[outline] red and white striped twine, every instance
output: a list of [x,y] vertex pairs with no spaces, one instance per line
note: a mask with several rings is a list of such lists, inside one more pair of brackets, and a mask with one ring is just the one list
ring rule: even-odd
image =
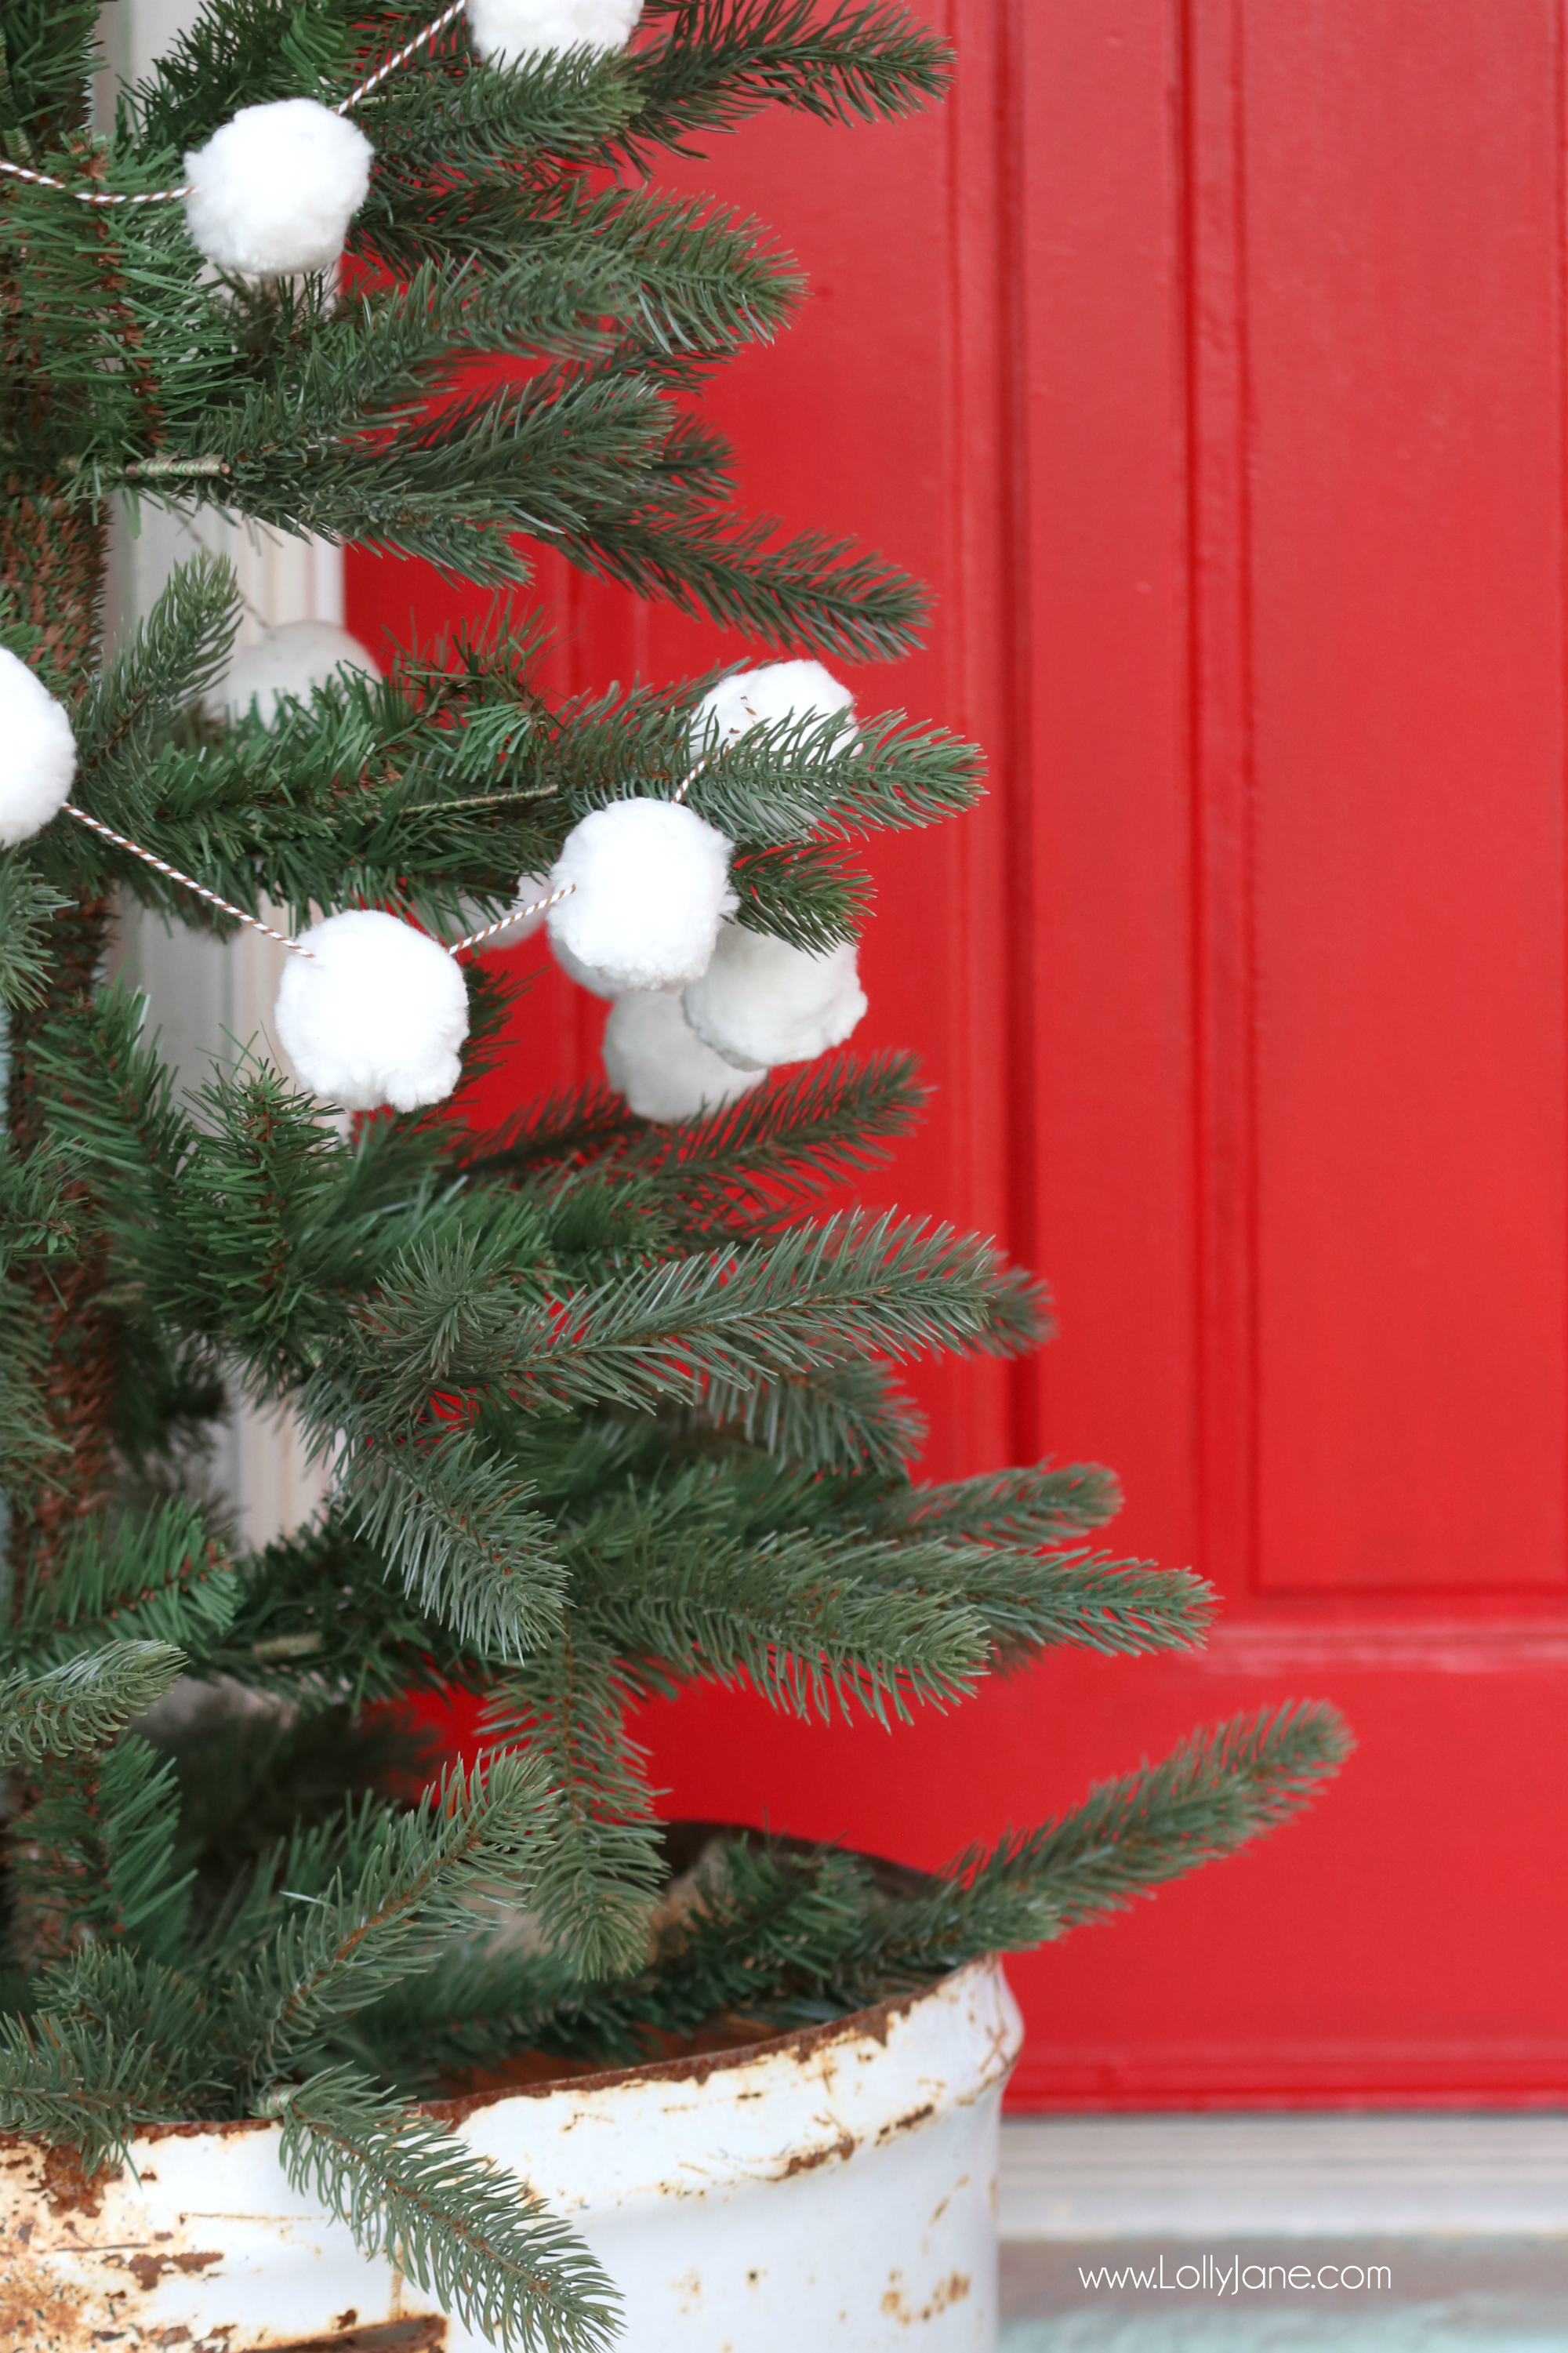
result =
[[92,830],[139,859],[167,878],[183,885],[210,904],[290,950],[309,957],[311,952],[225,899],[76,805],[66,802],[63,810]]
[[574,892],[576,886],[567,882],[546,896],[526,906],[513,907],[507,914],[479,930],[448,944],[448,952],[455,956],[466,950],[476,946],[519,923],[551,908]]
[[[168,879],[182,885],[211,905],[292,952],[310,959],[313,953],[294,938],[281,934],[76,805],[67,802],[63,811]],[[528,918],[549,909],[574,892],[575,885],[569,882],[530,905],[511,908],[503,917],[452,943],[441,943],[454,958]]]
[[361,82],[334,111],[341,116],[348,113],[394,72],[416,55],[419,49],[437,39],[463,12],[467,0],[452,0],[452,4],[399,50],[386,59]]

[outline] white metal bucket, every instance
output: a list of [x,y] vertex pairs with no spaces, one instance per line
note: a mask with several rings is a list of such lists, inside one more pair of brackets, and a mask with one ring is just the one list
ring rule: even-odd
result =
[[[1000,2096],[1021,2042],[1021,2021],[997,1961],[984,1958],[922,1991],[816,2029],[734,2051],[456,2101],[439,2108],[464,2143],[510,2166],[580,2230],[624,2295],[624,2353],[797,2353],[823,2343],[853,2353],[918,2345],[932,2353],[982,2353],[995,2341],[995,2185]],[[4,2353],[75,2353],[112,2345],[123,2353],[416,2352],[464,2353],[481,2343],[384,2263],[365,2262],[346,2232],[289,2190],[278,2159],[279,2126],[263,2122],[157,2129],[133,2143],[132,2170],[85,2184],[71,2164],[17,2139],[0,2140],[0,2347]]]

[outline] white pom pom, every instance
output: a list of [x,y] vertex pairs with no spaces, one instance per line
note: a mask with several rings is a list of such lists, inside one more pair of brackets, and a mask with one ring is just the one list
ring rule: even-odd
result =
[[584,964],[552,934],[550,944],[554,959],[563,972],[579,987],[605,1001],[613,1000],[623,992],[621,983],[608,978],[601,972]]
[[866,1012],[868,1001],[858,981],[856,946],[844,944],[824,955],[811,955],[774,937],[726,923],[706,975],[683,993],[684,1016],[700,1039],[726,1060],[743,1070],[757,1070],[812,1059],[848,1038]]
[[723,749],[761,723],[823,717],[853,711],[853,692],[816,659],[795,659],[735,673],[713,687],[699,702],[692,714],[691,739],[694,754]]
[[739,1071],[712,1052],[686,1023],[678,995],[666,991],[632,992],[617,998],[607,1019],[603,1044],[604,1061],[610,1083],[639,1117],[668,1123],[716,1111],[762,1082],[763,1071]]
[[601,994],[674,987],[700,977],[712,955],[721,920],[737,902],[727,879],[731,843],[682,804],[636,797],[594,811],[571,831],[550,877],[552,890],[570,882],[574,892],[549,912],[551,942],[574,975]]
[[37,833],[57,815],[68,797],[76,770],[76,744],[68,712],[25,662],[8,649],[0,649],[0,847],[10,848]]
[[313,100],[302,97],[244,107],[203,146],[184,156],[186,222],[194,242],[207,259],[225,270],[264,276],[328,269],[342,254],[350,222],[367,195],[374,149],[358,127]]
[[517,62],[531,55],[554,54],[583,47],[606,53],[625,47],[638,19],[643,0],[466,0],[471,43],[479,58],[489,63]]
[[289,956],[276,1008],[277,1032],[304,1086],[350,1110],[367,1110],[386,1103],[405,1113],[449,1095],[459,1076],[458,1050],[468,1033],[468,997],[462,970],[439,944],[387,913],[351,910],[327,918],[304,934],[301,944],[310,955]]
[[204,698],[203,710],[213,720],[243,718],[254,703],[265,726],[277,725],[285,698],[308,701],[313,689],[344,671],[377,680],[382,673],[371,656],[348,632],[328,622],[302,620],[266,630],[258,642],[235,652],[225,678]]

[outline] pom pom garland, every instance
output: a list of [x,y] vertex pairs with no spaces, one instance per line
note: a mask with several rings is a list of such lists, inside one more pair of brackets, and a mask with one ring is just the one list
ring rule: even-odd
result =
[[642,0],[467,0],[470,38],[474,50],[486,64],[514,64],[531,55],[552,55],[583,47],[605,54],[624,48],[640,16]]
[[243,108],[204,145],[184,156],[186,224],[196,248],[220,269],[262,277],[329,269],[341,256],[351,220],[367,196],[374,150],[363,133],[340,113],[302,96]]
[[739,1070],[756,1071],[814,1058],[847,1039],[863,1017],[868,1002],[858,982],[856,946],[841,945],[822,955],[805,952],[775,937],[728,923],[722,929],[708,972],[682,994],[684,1016],[703,1043]]
[[0,649],[0,847],[9,849],[36,834],[52,820],[67,802],[77,768],[76,743],[68,712],[24,660],[7,649]]
[[387,1103],[405,1113],[438,1102],[450,1093],[459,1077],[458,1050],[468,1034],[468,997],[462,971],[444,945],[387,913],[351,910],[327,918],[308,930],[286,967],[276,1007],[277,1032],[304,1085],[350,1110],[368,1110]]
[[[814,959],[776,942],[727,949],[710,989],[684,1010],[673,992],[701,984],[736,898],[727,877],[732,843],[684,806],[684,786],[672,801],[628,800],[594,812],[573,829],[549,877],[522,876],[514,912],[448,948],[378,910],[346,911],[291,941],[69,802],[77,754],[68,716],[23,661],[0,648],[0,716],[7,754],[0,775],[0,848],[26,839],[62,809],[215,906],[293,950],[277,1001],[279,1032],[304,1083],[357,1111],[389,1103],[406,1112],[443,1099],[457,1082],[468,1006],[456,953],[510,930],[520,940],[547,921],[553,953],[580,985],[616,998],[605,1033],[606,1066],[636,1111],[656,1118],[683,1118],[748,1091],[773,1060],[805,1059],[849,1033],[866,1008],[850,950]],[[578,48],[607,54],[626,45],[641,13],[641,0],[454,0],[332,109],[303,96],[245,107],[185,159],[186,185],[138,194],[77,186],[1,158],[0,171],[98,205],[184,203],[192,241],[216,268],[258,278],[331,269],[368,193],[374,150],[348,113],[466,10],[475,55],[499,66]],[[257,711],[266,727],[335,674],[381,675],[363,648],[331,624],[299,623],[273,631],[237,657],[203,706],[213,719]],[[852,695],[817,662],[795,660],[733,675],[706,695],[691,719],[698,758],[767,721],[852,711]]]
[[584,985],[604,995],[675,987],[700,978],[712,956],[721,918],[738,903],[727,878],[731,845],[724,836],[679,802],[632,797],[593,811],[570,832],[550,878],[553,889],[574,888],[549,913],[548,923],[552,947],[575,960]]
[[610,1085],[637,1115],[656,1122],[668,1123],[713,1113],[762,1082],[763,1071],[740,1071],[710,1050],[685,1022],[678,995],[666,990],[623,994],[613,1006],[604,1034],[603,1057]]
[[[338,107],[329,110],[303,97],[246,108],[205,144],[185,155],[186,183],[150,191],[124,192],[72,184],[7,158],[0,158],[0,174],[66,194],[91,207],[144,206],[179,201],[186,205],[188,228],[198,249],[219,267],[261,276],[330,267],[342,252],[349,224],[367,191],[373,147],[359,132],[357,149],[318,125],[307,135],[302,116],[286,136],[275,122],[260,131],[249,125],[237,142],[227,139],[245,116],[281,116],[288,108],[310,108],[328,123],[348,129],[343,118],[465,13],[471,14],[471,44],[480,59],[505,64],[530,54],[553,54],[577,47],[607,52],[625,46],[641,13],[641,0],[449,0],[445,9],[362,79]],[[306,148],[307,176],[299,185],[272,185],[271,164],[295,160]],[[363,168],[364,185],[351,193]],[[307,258],[291,258],[303,245]]]
[[239,720],[255,705],[263,724],[270,729],[279,723],[286,699],[308,700],[315,688],[345,672],[378,681],[382,673],[371,656],[346,630],[323,621],[303,620],[267,629],[258,643],[235,652],[224,679],[204,698],[203,710],[210,719]]
[[707,692],[694,709],[691,721],[691,744],[694,754],[710,755],[729,747],[759,724],[830,716],[853,711],[854,693],[816,659],[793,659],[733,673]]

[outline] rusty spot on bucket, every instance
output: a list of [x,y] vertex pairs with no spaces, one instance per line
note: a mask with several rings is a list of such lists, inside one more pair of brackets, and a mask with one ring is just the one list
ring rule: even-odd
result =
[[276,2347],[273,2353],[443,2353],[447,2344],[447,2321],[439,2316],[370,2326],[296,2341]]
[[972,2284],[970,2277],[957,2271],[937,2283],[928,2302],[919,2309],[912,2307],[899,2283],[902,2275],[896,2270],[889,2274],[891,2284],[880,2300],[881,2311],[905,2327],[930,2321],[968,2296]]
[[845,2160],[853,2156],[858,2144],[857,2138],[845,2130],[835,2143],[816,2150],[806,2152],[798,2152],[790,2158],[777,2179],[784,2179],[814,2169],[836,2158]]
[[45,2348],[81,2342],[82,2309],[79,2299],[69,2294],[48,2268],[33,2261],[10,2259],[0,2274],[0,2353],[45,2353]]
[[221,2250],[174,2254],[139,2253],[124,2263],[123,2268],[130,2272],[143,2291],[149,2292],[154,2289],[165,2270],[176,2270],[186,2274],[198,2274],[207,2266],[224,2260]]
[[935,2114],[935,2102],[928,2101],[921,2105],[889,2122],[880,2128],[877,2137],[879,2146],[906,2132],[912,2130]]
[[97,2216],[101,2208],[105,2185],[115,2177],[116,2168],[104,2168],[90,2176],[83,2171],[78,2151],[70,2148],[49,2147],[43,2151],[40,2189],[51,2210],[58,2214],[79,2213],[90,2218]]

